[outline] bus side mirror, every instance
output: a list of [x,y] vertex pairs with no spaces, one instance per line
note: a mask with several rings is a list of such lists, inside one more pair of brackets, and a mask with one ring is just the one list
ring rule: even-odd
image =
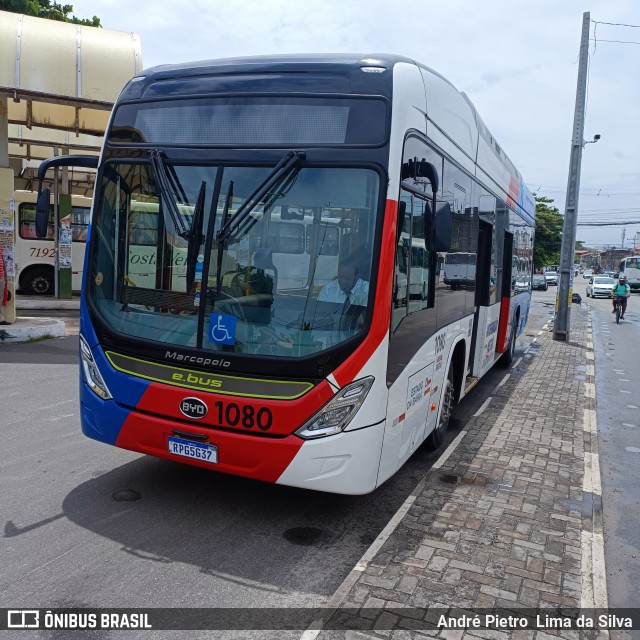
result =
[[450,251],[452,235],[452,214],[449,203],[438,201],[434,218],[433,252],[445,252]]
[[35,222],[36,236],[39,238],[44,238],[47,236],[49,220],[50,206],[50,188],[46,188],[41,190],[38,196],[36,210],[36,217]]

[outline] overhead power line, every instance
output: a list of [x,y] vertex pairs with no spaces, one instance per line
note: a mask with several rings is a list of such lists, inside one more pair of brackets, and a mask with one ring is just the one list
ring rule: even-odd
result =
[[[603,197],[616,196],[624,196],[640,194],[640,190],[638,187],[622,188],[613,188],[599,187],[591,188],[585,187],[580,189],[580,194],[588,196],[599,196]],[[565,192],[567,187],[555,186],[550,186],[538,183],[527,183],[527,187],[533,192],[548,191],[554,191]]]
[[640,42],[636,41],[629,41],[613,40],[597,38],[592,38],[589,40],[598,43],[606,42],[607,43],[614,43],[631,44],[640,45]]
[[620,26],[634,28],[640,28],[640,25],[631,24],[617,23],[608,22],[592,20],[593,23],[597,25],[598,24],[602,24],[614,26]]
[[583,227],[597,227],[620,226],[624,226],[636,224],[640,224],[640,219],[638,220],[629,220],[622,222],[600,222],[602,223],[594,222],[584,222],[578,221],[576,226]]

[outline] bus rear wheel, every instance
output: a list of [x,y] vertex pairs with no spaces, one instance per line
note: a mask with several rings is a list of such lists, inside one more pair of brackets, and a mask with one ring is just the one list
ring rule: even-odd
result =
[[519,321],[517,317],[512,328],[508,345],[506,350],[502,356],[499,360],[499,364],[502,368],[506,368],[510,367],[513,362],[515,358],[516,343],[517,337],[517,325]]
[[455,389],[453,381],[453,370],[450,368],[442,390],[442,394],[441,409],[436,427],[429,435],[427,439],[428,448],[435,450],[441,446],[444,440],[445,435],[448,428],[455,403]]
[[37,295],[51,295],[54,291],[54,275],[52,270],[41,267],[37,267],[29,270],[22,276],[20,282],[21,288],[29,293]]

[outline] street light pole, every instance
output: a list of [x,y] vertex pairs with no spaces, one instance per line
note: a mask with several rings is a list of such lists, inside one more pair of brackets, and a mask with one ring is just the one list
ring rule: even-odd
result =
[[570,298],[573,279],[573,263],[577,225],[577,217],[582,151],[584,144],[584,117],[585,107],[590,18],[590,12],[584,12],[583,19],[573,130],[572,142],[562,238],[557,308],[554,324],[553,340],[569,341],[569,334],[571,302]]

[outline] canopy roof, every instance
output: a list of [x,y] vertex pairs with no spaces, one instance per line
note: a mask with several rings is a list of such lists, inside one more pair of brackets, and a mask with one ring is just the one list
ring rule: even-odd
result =
[[[0,98],[7,97],[9,130],[8,137],[9,159],[40,160],[53,156],[55,146],[60,153],[99,153],[112,105],[125,84],[142,69],[141,43],[137,34],[77,25],[0,11]],[[25,161],[22,172],[29,169]]]

